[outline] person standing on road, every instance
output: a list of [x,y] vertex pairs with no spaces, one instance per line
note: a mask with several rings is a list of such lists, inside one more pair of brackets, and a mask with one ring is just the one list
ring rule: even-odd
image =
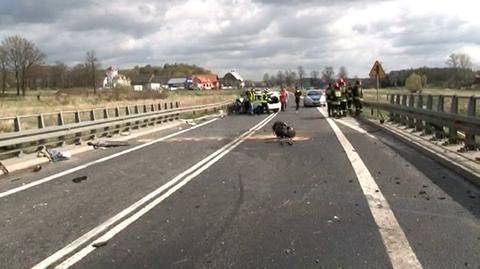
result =
[[295,93],[295,94],[296,110],[298,111],[300,103],[300,99],[302,95],[302,93],[300,89],[296,88]]
[[253,115],[253,109],[254,95],[251,89],[246,91],[246,96],[247,100],[248,108],[247,110],[248,114]]
[[283,88],[280,91],[280,95],[281,109],[282,111],[286,111],[288,98],[288,94],[285,88],[281,87]]
[[363,97],[363,93],[361,88],[361,84],[359,80],[358,79],[352,89],[353,103],[355,108],[355,112],[357,115],[361,113],[362,111],[362,105],[361,100]]
[[328,116],[331,117],[332,115],[333,108],[332,106],[332,102],[334,98],[334,91],[331,83],[329,83],[327,88],[326,89],[327,108],[328,112]]
[[265,89],[262,93],[261,97],[262,113],[266,113],[270,112],[268,110],[268,91],[266,90]]

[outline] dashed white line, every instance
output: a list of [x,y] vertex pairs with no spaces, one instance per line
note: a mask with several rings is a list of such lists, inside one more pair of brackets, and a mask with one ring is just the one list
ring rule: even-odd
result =
[[333,130],[349,159],[356,174],[363,192],[368,202],[369,208],[378,227],[383,242],[393,268],[398,269],[402,269],[406,268],[413,269],[421,269],[422,267],[410,245],[400,225],[394,215],[389,204],[382,193],[368,169],[354,148],[333,120],[327,117],[325,111],[319,108],[320,113],[322,113]]

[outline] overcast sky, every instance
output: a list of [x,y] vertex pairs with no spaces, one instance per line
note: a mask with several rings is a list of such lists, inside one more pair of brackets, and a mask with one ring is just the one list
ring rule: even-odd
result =
[[0,0],[0,38],[17,34],[34,41],[41,50],[47,54],[49,64],[59,60],[71,65],[83,60],[87,50],[95,49],[104,67],[111,64],[123,68],[146,64],[159,65],[166,63],[183,62],[196,64],[222,74],[234,68],[249,79],[261,79],[266,72],[276,74],[277,70],[294,69],[301,64],[309,71],[322,69],[329,64],[335,67],[346,66],[350,75],[366,76],[375,59],[379,59],[387,71],[395,69],[424,66],[444,66],[449,53],[469,53],[475,65],[480,64],[480,2],[476,0],[368,0],[188,0],[164,0],[160,1],[138,0]]

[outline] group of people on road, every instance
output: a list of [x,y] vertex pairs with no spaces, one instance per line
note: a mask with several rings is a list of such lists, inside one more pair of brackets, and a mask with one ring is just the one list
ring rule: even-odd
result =
[[258,114],[267,113],[268,111],[268,102],[269,98],[268,95],[268,91],[266,90],[261,91],[260,96],[259,95],[260,99],[261,106],[257,106],[258,111],[254,111],[254,103],[257,99],[257,95],[254,89],[250,89],[245,92],[246,99],[244,103],[245,107],[245,111],[246,110],[248,114],[253,115],[256,113]]
[[361,100],[363,97],[363,93],[361,88],[361,84],[358,79],[353,86],[347,83],[342,79],[338,79],[333,85],[329,84],[326,90],[326,96],[328,109],[328,113],[329,117],[336,116],[346,116],[348,112],[353,114],[353,108],[355,108],[355,114],[357,115],[361,113],[362,109],[362,105]]
[[[281,111],[286,111],[288,99],[288,94],[287,90],[283,87],[280,90],[280,97],[281,107]],[[294,93],[296,106],[296,110],[298,110],[300,105],[300,101],[302,94],[301,90],[297,88]]]

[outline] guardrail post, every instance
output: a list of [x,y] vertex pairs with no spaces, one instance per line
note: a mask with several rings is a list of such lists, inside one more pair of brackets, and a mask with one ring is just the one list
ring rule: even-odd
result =
[[[444,127],[443,125],[439,125],[435,123],[434,125],[433,123],[434,129],[434,139],[441,139],[445,138],[445,134]],[[440,95],[436,98],[438,98],[437,103],[437,112],[442,113],[444,112],[444,96],[442,95]]]
[[63,126],[64,124],[64,120],[63,113],[61,112],[59,112],[57,116],[57,125],[59,126]]
[[91,121],[95,121],[96,120],[95,111],[93,108],[90,112],[90,119]]
[[43,114],[42,113],[38,115],[38,127],[39,129],[44,128],[45,128],[45,123]]
[[[414,117],[410,115],[409,117],[408,115],[407,126],[409,128],[414,128],[415,126],[414,121]],[[415,98],[413,94],[410,94],[409,96],[408,103],[408,107],[413,108],[414,106],[414,104]]]
[[178,108],[180,107],[180,105],[178,101],[176,102],[175,103],[175,107]]
[[[423,131],[423,121],[420,119],[416,119],[415,122],[416,122],[416,126],[415,130],[418,131]],[[418,95],[417,105],[417,109],[423,109],[423,97],[422,95]]]
[[138,105],[135,105],[134,109],[134,113],[137,114],[139,114],[139,109]]
[[108,108],[105,108],[103,111],[103,117],[104,119],[108,119],[109,117]]
[[[427,99],[426,108],[427,110],[432,111],[433,107],[433,99],[432,95],[427,95]],[[425,122],[425,128],[424,132],[427,136],[428,135],[432,134],[433,131],[432,130],[433,127],[431,123],[429,122]]]
[[158,111],[161,111],[162,110],[162,106],[161,103],[158,103],[157,107],[158,105]]
[[[465,134],[465,145],[464,149],[467,150],[475,150],[477,147],[475,135],[476,134],[467,132]],[[468,102],[468,110],[467,112],[468,116],[472,117],[476,117],[476,99],[474,96],[470,96]]]
[[164,109],[167,110],[168,108],[168,107],[167,103],[164,103]]
[[174,107],[173,102],[170,102],[170,109],[173,109]]
[[[407,116],[404,114],[403,113],[400,117],[400,122],[402,125],[406,125],[407,123]],[[404,107],[408,106],[407,105],[407,95],[402,95],[401,98],[401,105]]]
[[115,108],[115,117],[120,117],[120,110],[118,106]]
[[[395,96],[395,105],[400,106],[400,96],[401,95],[397,94]],[[400,121],[400,114],[398,113],[396,113],[394,118],[394,122],[397,123],[401,122]]]
[[22,130],[21,125],[21,120],[19,116],[16,116],[14,119],[14,131],[16,132],[20,132]]
[[151,111],[154,112],[155,110],[155,105],[153,104],[151,104]]
[[[453,126],[449,126],[449,138],[448,142],[451,144],[457,144],[458,142],[457,131],[459,130],[452,125]],[[458,96],[454,95],[455,96],[452,96],[450,111],[451,114],[458,114]]]
[[143,113],[147,113],[148,111],[147,106],[145,103],[143,106]]
[[125,108],[125,112],[126,116],[132,115],[131,114],[130,106],[128,106],[128,104]]
[[77,111],[74,113],[75,123],[81,123],[81,116],[79,111]]
[[[393,99],[395,99],[394,94],[391,94],[389,100],[390,104],[393,105],[394,105],[395,100]],[[391,111],[389,113],[389,121],[394,121],[395,114]],[[372,114],[373,116],[373,113]]]

